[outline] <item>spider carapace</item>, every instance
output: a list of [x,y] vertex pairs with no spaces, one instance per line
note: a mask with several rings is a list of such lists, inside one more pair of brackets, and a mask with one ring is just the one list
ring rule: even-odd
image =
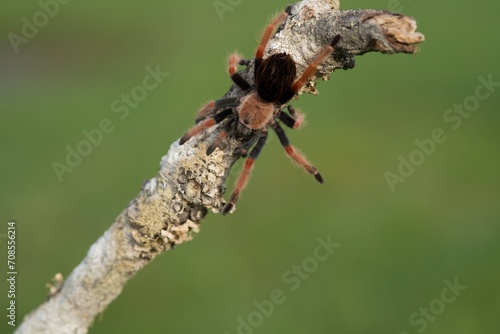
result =
[[[297,72],[295,63],[291,56],[285,53],[276,53],[264,59],[264,51],[275,29],[287,18],[293,6],[288,6],[285,11],[271,21],[264,32],[261,41],[256,50],[254,64],[254,85],[250,85],[237,71],[239,65],[250,65],[250,60],[244,60],[236,53],[229,56],[228,72],[231,78],[237,86],[246,93],[242,98],[228,98],[208,102],[199,112],[196,125],[187,132],[180,140],[180,145],[209,128],[227,120],[227,122],[211,145],[207,148],[207,155],[211,154],[220,144],[222,140],[235,131],[245,133],[245,139],[237,153],[247,158],[229,201],[222,211],[224,215],[231,212],[247,183],[255,162],[266,142],[269,126],[276,133],[288,156],[308,172],[313,175],[318,182],[323,183],[323,178],[314,166],[309,163],[306,158],[291,145],[279,122],[293,129],[299,128],[304,120],[304,116],[287,103],[317,71],[317,67],[330,57],[336,45],[340,39],[339,35],[335,36],[330,44],[318,53],[316,57],[308,66],[298,79],[296,79]],[[207,118],[208,114],[215,111],[215,115]]]

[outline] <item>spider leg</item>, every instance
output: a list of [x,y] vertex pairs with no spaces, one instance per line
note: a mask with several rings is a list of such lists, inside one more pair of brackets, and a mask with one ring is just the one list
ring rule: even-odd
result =
[[210,101],[199,110],[198,115],[195,121],[195,123],[197,123],[207,116],[209,112],[219,109],[238,106],[238,99],[236,98],[224,98],[226,99],[222,99],[214,101]]
[[229,201],[223,209],[221,214],[225,215],[230,212],[231,212],[237,201],[241,192],[246,186],[250,175],[254,165],[254,162],[257,158],[265,145],[267,138],[267,133],[265,133],[259,138],[257,143],[250,153],[250,155],[245,161],[242,172],[238,178],[236,183],[235,188],[231,196]]
[[302,88],[306,81],[312,77],[317,71],[317,67],[325,61],[333,52],[335,45],[340,41],[340,35],[337,35],[328,46],[323,49],[316,57],[314,61],[310,63],[304,72],[296,82],[292,85],[291,89],[295,94]]
[[239,155],[240,153],[241,157],[246,158],[248,154],[248,150],[253,146],[259,137],[257,134],[255,134],[251,136],[249,140],[244,143],[239,147],[235,150],[235,154]]
[[261,41],[256,50],[255,57],[254,73],[258,73],[258,68],[262,61],[264,54],[266,48],[270,38],[276,27],[280,25],[283,21],[289,14],[291,10],[292,6],[290,4],[285,10],[285,11],[278,16],[274,18],[266,28],[261,39]]
[[221,112],[217,114],[213,117],[211,117],[199,123],[192,128],[180,139],[179,144],[182,145],[192,137],[221,122],[226,118],[234,113],[232,109],[226,109]]
[[208,155],[209,155],[218,147],[219,147],[223,139],[227,137],[228,133],[230,130],[235,121],[234,117],[233,119],[229,120],[222,131],[221,131],[211,145],[207,148],[206,153]]
[[290,146],[289,140],[286,135],[283,129],[276,123],[271,126],[277,135],[283,147],[285,148],[286,154],[307,171],[314,176],[317,181],[324,184],[324,180],[321,175],[314,166],[309,163],[306,158],[291,145]]
[[248,61],[242,60],[241,56],[236,53],[234,53],[229,56],[228,67],[228,72],[230,76],[234,83],[240,87],[243,91],[245,91],[251,88],[251,85],[237,72],[237,68],[238,64],[245,64],[250,61]]
[[290,114],[290,115],[287,114],[283,112],[283,111],[279,113],[279,118],[284,124],[293,129],[297,129],[301,127],[305,118],[305,116],[290,105],[288,105],[287,108]]

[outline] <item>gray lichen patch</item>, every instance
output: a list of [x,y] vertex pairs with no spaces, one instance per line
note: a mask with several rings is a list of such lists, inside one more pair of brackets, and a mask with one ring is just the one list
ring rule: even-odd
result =
[[[223,187],[224,182],[234,158],[230,156],[229,160],[226,153],[217,148],[209,157],[205,152],[207,145],[212,139],[215,132],[213,128],[203,135],[203,140],[194,141],[196,144],[187,143],[180,147],[177,142],[171,146],[167,155],[162,158],[160,171],[156,177],[146,182],[141,192],[127,210],[127,217],[130,223],[139,232],[133,236],[137,243],[136,249],[142,252],[150,251],[155,252],[167,249],[188,240],[192,239],[193,233],[199,232],[199,222],[206,214],[208,208],[217,213],[225,203],[223,195],[220,191]],[[228,142],[229,147],[237,144],[233,143]]]
[[[156,238],[167,225],[172,222],[172,212],[168,205],[172,199],[172,192],[163,190],[150,196],[146,196],[143,194],[139,195],[134,204],[133,208],[129,208],[129,217],[131,223],[137,226],[139,231],[145,236],[152,239]],[[132,216],[130,213],[131,212],[135,213]]]
[[183,225],[172,225],[174,224],[169,225],[167,229],[162,232],[161,236],[164,240],[168,240],[169,246],[173,247],[186,241],[190,241],[193,237],[193,233],[198,233],[200,230],[199,223],[196,223],[188,218]]
[[130,224],[135,227],[132,233],[132,237],[135,241],[135,250],[141,252],[141,257],[151,259],[158,254],[175,246],[183,242],[191,240],[194,233],[199,233],[199,223],[206,213],[206,209],[202,207],[192,208],[194,206],[168,188],[168,187],[150,196],[145,196],[142,192],[138,197],[135,202],[131,205],[127,213]]
[[210,209],[214,212],[218,212],[225,203],[222,193],[219,191],[224,183],[230,167],[235,159],[231,153],[237,144],[234,140],[228,141],[224,151],[217,149],[210,155],[206,155],[206,149],[217,133],[217,127],[214,127],[198,137],[193,138],[182,146],[173,144],[167,156],[162,159],[161,169],[161,173],[167,180],[171,180],[179,198],[181,198],[192,207],[197,206]]

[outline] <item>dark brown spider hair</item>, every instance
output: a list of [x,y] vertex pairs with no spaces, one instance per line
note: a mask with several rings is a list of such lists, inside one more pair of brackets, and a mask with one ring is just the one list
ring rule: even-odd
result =
[[[307,67],[300,77],[296,79],[297,73],[296,65],[292,57],[285,53],[276,53],[264,59],[264,53],[268,42],[276,28],[284,21],[291,12],[292,6],[288,6],[285,11],[271,21],[267,27],[257,48],[254,63],[254,85],[249,84],[237,71],[239,65],[249,66],[252,61],[243,59],[237,54],[232,54],[229,58],[228,72],[233,82],[246,94],[240,98],[225,98],[207,103],[199,112],[196,125],[192,128],[179,140],[181,146],[192,137],[219,123],[226,121],[224,126],[216,138],[207,149],[207,154],[211,154],[229,135],[243,137],[242,144],[237,150],[237,154],[247,158],[229,201],[221,212],[225,215],[233,210],[241,192],[246,186],[255,161],[265,145],[269,127],[276,133],[287,155],[294,161],[315,177],[318,182],[323,183],[323,178],[314,166],[308,162],[306,158],[291,145],[279,122],[293,129],[299,128],[304,120],[304,116],[286,103],[296,95],[308,80],[312,78],[321,64],[330,57],[336,45],[340,39],[339,35],[335,36],[330,44],[318,53],[316,57]],[[215,115],[208,117],[214,111]]]
[[296,74],[296,66],[291,56],[285,53],[277,53],[279,54],[274,54],[263,60],[260,65],[256,68],[254,80],[258,94],[265,102],[276,102],[287,93],[289,92],[291,87],[295,80]]

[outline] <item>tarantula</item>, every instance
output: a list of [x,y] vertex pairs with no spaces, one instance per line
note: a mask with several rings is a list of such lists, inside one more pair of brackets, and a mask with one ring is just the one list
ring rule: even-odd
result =
[[[241,156],[247,157],[249,149],[254,146],[245,162],[229,201],[222,211],[223,215],[231,212],[247,183],[255,161],[266,143],[268,126],[272,128],[277,135],[288,156],[314,176],[318,182],[323,183],[323,178],[314,166],[309,163],[306,158],[291,145],[278,120],[293,129],[299,128],[305,117],[290,105],[285,106],[312,76],[316,73],[317,67],[321,64],[332,54],[334,47],[340,39],[339,35],[335,36],[330,45],[324,48],[308,66],[301,76],[296,80],[296,65],[291,56],[285,53],[274,54],[264,59],[264,52],[273,32],[288,16],[292,6],[288,6],[284,12],[275,18],[268,25],[256,50],[254,64],[254,85],[249,84],[237,71],[239,65],[249,65],[251,61],[242,59],[240,55],[233,53],[229,58],[228,72],[234,83],[247,94],[239,98],[228,98],[208,102],[199,112],[196,125],[187,132],[180,140],[179,144],[182,145],[192,137],[229,118],[227,123],[207,150],[207,155],[211,154],[232,131],[236,127],[238,132],[248,133],[247,139],[237,151]],[[212,117],[203,119],[211,112],[223,109]],[[285,107],[289,113],[284,112]]]

